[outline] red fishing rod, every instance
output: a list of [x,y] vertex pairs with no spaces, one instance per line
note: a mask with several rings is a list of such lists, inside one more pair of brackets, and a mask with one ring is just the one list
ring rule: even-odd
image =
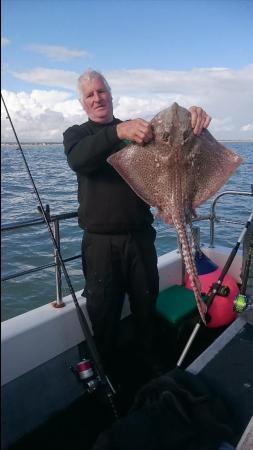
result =
[[[219,294],[219,290],[222,285],[223,280],[229,269],[236,255],[242,241],[248,229],[253,218],[253,213],[252,211],[242,231],[236,244],[232,250],[226,262],[216,283],[214,283],[211,289],[207,295],[207,299],[206,303],[207,309],[205,318],[207,323],[210,321],[210,317],[208,311],[216,295]],[[191,346],[191,345],[201,326],[202,322],[200,319],[195,326],[187,343],[177,363],[177,366],[181,366]]]
[[[86,340],[89,354],[92,361],[98,377],[98,384],[101,384],[104,388],[106,396],[113,410],[114,415],[117,419],[118,417],[117,411],[113,399],[115,391],[104,371],[102,363],[87,321],[78,301],[72,284],[59,248],[50,225],[50,220],[48,216],[48,211],[46,211],[43,205],[38,191],[29,167],[15,129],[5,102],[1,92],[1,96],[7,115],[7,119],[10,121],[11,127],[18,145],[18,149],[21,154],[36,196],[39,203],[39,209],[47,226],[51,240],[55,249],[65,277],[66,281],[76,309],[77,314],[84,336]],[[81,373],[85,377],[85,361]],[[95,390],[97,382],[96,382],[92,385]]]

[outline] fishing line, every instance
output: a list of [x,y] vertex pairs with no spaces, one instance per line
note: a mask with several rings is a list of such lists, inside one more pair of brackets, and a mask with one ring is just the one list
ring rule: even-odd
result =
[[15,129],[5,102],[1,92],[1,97],[13,132],[21,154],[36,196],[39,203],[39,208],[47,227],[54,247],[57,252],[57,255],[63,271],[68,287],[75,305],[79,321],[84,335],[87,342],[88,350],[95,367],[101,383],[105,389],[106,396],[109,401],[111,407],[116,418],[118,417],[116,409],[113,400],[113,395],[115,391],[104,371],[99,354],[97,349],[87,321],[78,301],[72,284],[59,248],[50,225],[48,214],[43,205],[38,191],[29,167]]
[[[249,217],[242,231],[236,244],[232,250],[226,262],[216,283],[212,287],[212,288],[208,294],[208,298],[206,302],[207,310],[206,314],[207,324],[210,319],[208,314],[208,310],[212,303],[215,297],[219,292],[222,282],[230,267],[235,257],[241,243],[248,229],[253,218],[253,211]],[[202,322],[200,319],[197,324],[196,324],[186,345],[177,363],[177,366],[181,366],[182,363],[193,341],[201,326]]]

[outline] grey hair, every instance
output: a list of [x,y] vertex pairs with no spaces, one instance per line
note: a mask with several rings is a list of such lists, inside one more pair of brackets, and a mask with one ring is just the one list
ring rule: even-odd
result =
[[77,88],[78,97],[81,104],[83,105],[83,84],[84,82],[88,82],[90,83],[93,79],[97,78],[101,78],[104,84],[106,89],[111,93],[111,89],[107,81],[101,73],[95,70],[91,69],[87,69],[78,79]]

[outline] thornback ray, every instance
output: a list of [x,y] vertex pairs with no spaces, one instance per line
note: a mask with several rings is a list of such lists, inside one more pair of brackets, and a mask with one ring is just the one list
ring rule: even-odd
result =
[[136,194],[148,204],[157,209],[157,214],[167,224],[174,225],[177,231],[182,251],[182,255],[191,283],[201,318],[205,324],[206,307],[201,296],[201,289],[193,254],[187,233],[187,223],[191,224],[192,218],[196,216],[195,208],[214,195],[224,184],[242,162],[242,158],[224,146],[215,139],[208,130],[204,129],[199,136],[194,135],[191,124],[191,115],[189,111],[175,103],[173,105],[158,113],[151,121],[153,132],[153,138],[151,142],[143,146],[135,143],[131,143],[121,150],[110,156],[107,160],[130,186]]

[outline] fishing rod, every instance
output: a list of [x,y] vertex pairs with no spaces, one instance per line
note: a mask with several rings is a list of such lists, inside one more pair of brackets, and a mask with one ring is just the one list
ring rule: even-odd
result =
[[251,237],[251,241],[249,244],[249,248],[248,248],[246,260],[242,277],[242,282],[240,292],[236,297],[234,300],[233,308],[237,313],[241,313],[251,306],[253,303],[253,297],[248,295],[247,294],[247,286],[249,278],[250,267],[252,263],[253,251],[253,233]]
[[[234,259],[242,241],[248,229],[253,218],[253,211],[249,217],[242,231],[236,244],[232,250],[226,262],[216,283],[214,283],[212,287],[207,296],[206,307],[207,305],[206,319],[207,324],[211,318],[208,311],[215,297],[219,292],[224,278],[228,271]],[[200,319],[195,326],[187,343],[176,365],[179,367],[181,366],[186,355],[201,326],[202,322]]]
[[117,411],[113,401],[113,396],[115,391],[104,371],[99,354],[97,349],[87,321],[78,301],[72,284],[59,248],[50,225],[50,221],[48,211],[44,207],[42,203],[41,198],[35,183],[28,164],[19,140],[7,107],[1,92],[1,97],[13,132],[21,154],[36,196],[39,203],[39,209],[47,226],[53,245],[57,253],[58,259],[61,265],[67,284],[76,308],[77,314],[85,339],[86,339],[89,353],[96,369],[99,380],[105,389],[106,396],[113,410],[114,415],[117,419],[118,417]]

